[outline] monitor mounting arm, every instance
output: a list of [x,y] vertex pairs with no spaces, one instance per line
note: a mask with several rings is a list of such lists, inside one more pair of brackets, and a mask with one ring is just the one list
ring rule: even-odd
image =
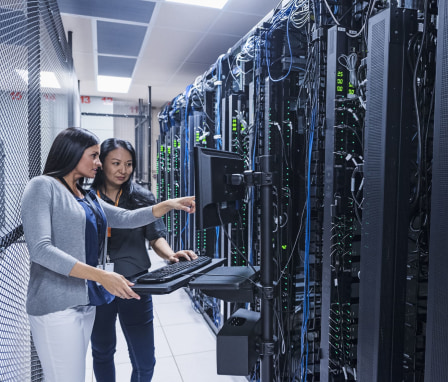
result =
[[252,186],[261,186],[272,185],[272,172],[256,172],[251,170],[247,170],[242,174],[227,174],[226,177],[227,184],[234,185],[239,185],[244,184],[249,187]]

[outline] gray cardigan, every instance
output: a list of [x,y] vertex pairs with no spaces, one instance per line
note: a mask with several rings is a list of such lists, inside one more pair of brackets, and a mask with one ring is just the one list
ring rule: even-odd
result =
[[[64,310],[71,307],[89,304],[86,280],[68,276],[77,261],[86,263],[85,239],[86,216],[83,208],[68,190],[57,180],[52,177],[43,175],[34,178],[27,184],[22,197],[21,213],[25,238],[30,255],[31,264],[26,307],[28,314],[37,316]],[[150,223],[156,220],[152,212],[152,207],[147,207],[134,210],[127,210],[112,206],[100,200],[100,204],[106,216],[108,226],[115,228],[136,228]]]

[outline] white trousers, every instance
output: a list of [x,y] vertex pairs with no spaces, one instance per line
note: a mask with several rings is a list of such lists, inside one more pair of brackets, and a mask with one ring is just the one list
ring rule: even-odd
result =
[[34,342],[43,370],[46,382],[85,382],[85,365],[86,355],[95,317],[96,307],[92,306],[81,306],[41,316],[33,316],[29,315],[30,326]]

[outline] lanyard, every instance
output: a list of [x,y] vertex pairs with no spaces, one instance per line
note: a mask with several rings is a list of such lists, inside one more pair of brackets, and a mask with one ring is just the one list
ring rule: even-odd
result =
[[[119,203],[120,198],[122,194],[122,189],[120,189],[120,190],[115,201],[114,205],[117,207]],[[111,227],[107,227],[107,237],[110,238],[111,236]],[[97,190],[97,195],[101,200],[101,196],[99,190]]]
[[102,217],[98,209],[91,198],[88,192],[85,195],[85,199],[87,203],[93,212],[96,218],[97,224],[98,237],[100,250],[99,264],[103,265],[103,270],[104,268],[104,264],[106,263],[107,253],[107,241],[100,239],[102,238],[100,232],[101,231],[103,226],[100,222],[102,222]]
[[[58,177],[58,178],[62,183],[69,191],[75,198],[77,197],[73,191],[67,183],[63,177]],[[84,190],[80,189],[76,184],[76,187],[80,190],[83,195],[84,195]]]

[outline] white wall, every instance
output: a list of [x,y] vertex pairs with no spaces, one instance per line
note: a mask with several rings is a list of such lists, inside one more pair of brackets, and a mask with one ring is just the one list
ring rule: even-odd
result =
[[[101,141],[110,138],[117,138],[127,140],[135,147],[135,123],[134,118],[130,118],[107,116],[91,116],[81,115],[81,127],[87,129],[97,135]],[[81,96],[81,113],[91,113],[105,115],[111,115],[115,114],[122,115],[134,115],[138,113],[138,101],[133,102],[114,100],[113,98],[103,97]]]
[[[135,147],[135,130],[136,120],[132,117],[124,117],[138,114],[138,101],[134,102],[116,100],[112,98],[106,98],[87,96],[81,96],[81,112],[99,114],[95,116],[81,115],[81,127],[87,129],[97,135],[101,142],[109,138],[117,138],[127,140]],[[152,170],[144,167],[142,177],[146,182],[150,176],[153,189],[156,183],[156,167],[157,149],[156,140],[159,134],[159,125],[157,117],[159,111],[153,108],[152,113],[152,133],[153,137],[151,144],[151,164]],[[145,151],[143,161],[147,164],[149,157],[149,153]],[[148,147],[148,142],[145,140],[144,146]],[[111,115],[120,115],[120,117]]]
[[[81,115],[81,127],[86,129],[97,135],[101,142],[102,141],[113,136],[114,131],[113,128],[113,118],[111,117],[89,116]],[[107,114],[113,114],[113,101],[106,101],[99,97],[81,96],[81,112],[84,113]]]

